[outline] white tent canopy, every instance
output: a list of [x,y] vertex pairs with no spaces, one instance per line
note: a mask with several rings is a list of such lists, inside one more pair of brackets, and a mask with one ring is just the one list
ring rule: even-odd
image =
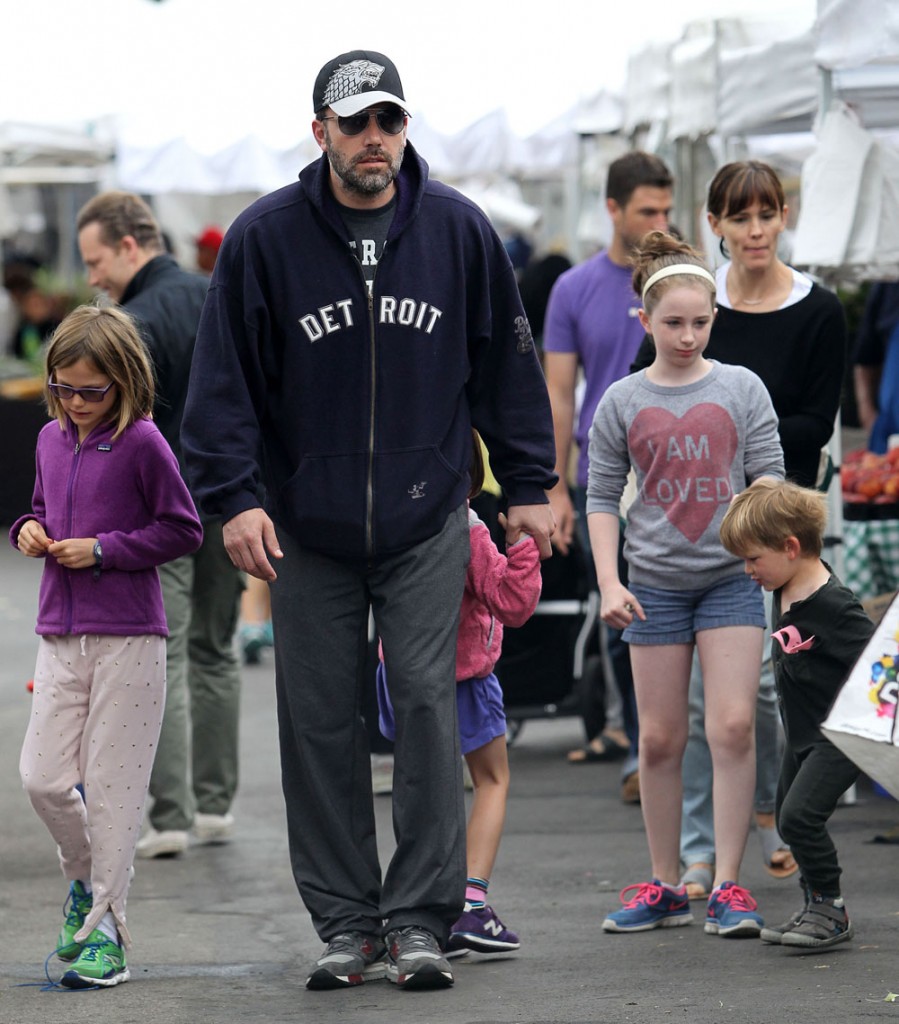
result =
[[818,73],[813,61],[813,37],[810,31],[792,39],[776,41],[723,53],[721,57],[717,87],[718,105],[717,132],[723,136],[760,135],[809,130],[817,107],[819,88]]
[[823,120],[816,150],[803,166],[801,211],[794,240],[793,262],[825,277],[873,279],[899,277],[899,152],[864,129],[846,107],[839,107],[830,111]]
[[714,134],[725,138],[811,131],[820,107],[822,89],[821,68],[830,72],[828,84],[834,96],[851,106],[868,128],[896,128],[898,120],[899,56],[899,4],[894,0],[821,0],[818,21],[800,33],[784,36],[781,25],[731,19],[697,22],[687,27],[681,40],[673,44],[648,46],[629,60],[623,125],[628,133],[653,124],[663,127],[667,140],[697,139]]
[[98,180],[98,170],[109,164],[115,151],[112,140],[103,133],[75,128],[59,127],[12,122],[0,123],[0,185],[43,183],[89,182]]
[[867,64],[899,62],[899,7],[894,0],[819,0],[815,31],[817,40],[814,53],[815,62],[822,67],[832,69],[854,68]]
[[[409,138],[426,159],[434,176],[454,182],[472,179],[541,179],[561,176],[576,164],[578,135],[616,132],[622,125],[622,102],[618,97],[604,91],[591,96],[533,135],[523,138],[511,131],[505,111],[498,109],[458,133],[440,134],[420,114],[410,119]],[[185,135],[149,145],[139,140],[141,136],[126,124],[119,130],[116,151],[116,174],[120,187],[151,195],[173,192],[208,194],[226,194],[239,191],[265,193],[294,180],[301,168],[321,154],[310,133],[291,148],[280,148],[256,136],[247,136],[218,151],[205,148]]]
[[793,37],[765,26],[722,19],[690,25],[680,41],[662,50],[650,46],[630,60],[624,119],[628,131],[642,130],[648,140],[660,139],[676,153],[678,178],[686,199],[678,215],[691,218],[704,186],[696,178],[700,152],[710,139],[717,153],[773,154],[795,166],[802,164],[800,216],[791,260],[831,279],[899,277],[899,153],[892,142],[899,137],[899,2],[895,0],[820,0],[816,23]]
[[[722,139],[716,154],[738,139],[743,151],[762,155],[790,150],[795,166],[814,147],[813,124],[834,98],[848,105],[865,129],[899,129],[899,8],[898,0],[820,0],[816,24],[792,36],[782,22],[727,18],[692,23],[677,43],[650,46],[630,57],[624,97],[597,92],[527,139],[512,133],[505,113],[498,109],[454,135],[437,133],[419,113],[411,119],[409,136],[439,178],[464,186],[474,195],[492,197],[494,209],[504,208],[516,226],[534,222],[534,213],[508,185],[554,180],[570,196],[604,177],[604,165],[591,177],[586,166],[600,138],[652,148],[677,146],[679,181],[697,173],[695,160],[681,163],[682,145]],[[196,207],[212,214],[294,180],[299,170],[320,154],[307,128],[298,130],[296,139],[259,134],[229,139],[206,132],[203,119],[167,138],[156,118],[153,132],[138,114],[69,134],[74,160],[57,159],[54,179],[34,163],[21,137],[15,140],[16,158],[4,157],[0,185],[12,175],[52,181],[71,176],[98,181],[98,169],[114,153],[113,174],[102,181],[156,197],[177,196],[183,208],[194,195]],[[818,172],[812,179],[821,184],[829,177]],[[198,227],[194,217],[184,231]],[[107,130],[100,140],[98,126]]]
[[873,128],[899,129],[899,6],[892,0],[820,0],[814,58],[824,70],[824,94],[843,98],[846,103],[834,102],[823,114],[817,149],[803,166],[801,211],[795,238],[794,261],[832,279],[899,279],[899,151],[889,140],[874,133]]

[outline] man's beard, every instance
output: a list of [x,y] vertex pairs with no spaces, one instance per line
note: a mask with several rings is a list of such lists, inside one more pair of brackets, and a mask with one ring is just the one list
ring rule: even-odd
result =
[[[404,149],[399,152],[393,162],[388,153],[377,147],[357,155],[354,159],[346,159],[331,146],[330,139],[326,139],[326,148],[330,164],[334,172],[340,179],[345,189],[350,192],[366,196],[378,195],[386,190],[398,175],[403,159]],[[388,165],[386,170],[359,169],[356,164],[373,155],[381,157]]]

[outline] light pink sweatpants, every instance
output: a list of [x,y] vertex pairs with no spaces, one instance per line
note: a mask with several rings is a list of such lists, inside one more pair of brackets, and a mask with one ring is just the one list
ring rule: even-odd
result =
[[[82,942],[109,909],[114,914],[124,944],[130,947],[125,910],[136,844],[140,834],[145,801],[164,709],[165,685],[165,638],[155,635],[132,636],[41,636],[35,672],[32,710],[20,760],[20,774],[29,800],[57,843],[61,867],[66,880],[90,880],[93,891],[93,908],[75,939]],[[84,799],[76,789],[77,784],[83,785]]]

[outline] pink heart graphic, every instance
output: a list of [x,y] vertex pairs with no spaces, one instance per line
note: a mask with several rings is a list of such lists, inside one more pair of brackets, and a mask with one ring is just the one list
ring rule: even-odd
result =
[[646,474],[642,487],[641,496],[645,504],[662,506],[668,519],[688,540],[695,543],[707,529],[721,504],[728,504],[733,494],[730,481],[732,463],[737,447],[737,429],[727,409],[713,403],[700,403],[679,418],[663,408],[651,407],[639,411],[628,432],[628,442],[633,461]]

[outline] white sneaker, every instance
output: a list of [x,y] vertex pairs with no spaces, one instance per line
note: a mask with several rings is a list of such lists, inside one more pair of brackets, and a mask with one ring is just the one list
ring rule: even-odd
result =
[[233,837],[235,820],[232,814],[219,815],[196,812],[194,818],[194,822],[192,830],[197,845],[210,845],[226,843]]
[[176,830],[158,831],[151,827],[138,842],[136,849],[136,857],[143,859],[178,856],[187,850],[189,842],[188,832]]
[[387,795],[392,793],[393,786],[394,758],[392,754],[371,754],[372,791],[374,795]]

